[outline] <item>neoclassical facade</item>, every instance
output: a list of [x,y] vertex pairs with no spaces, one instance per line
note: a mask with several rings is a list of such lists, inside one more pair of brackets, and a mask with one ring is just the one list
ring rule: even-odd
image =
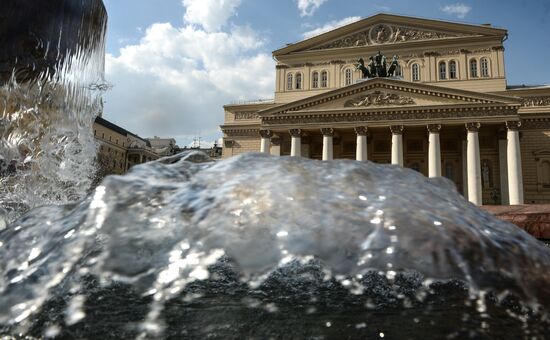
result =
[[[413,169],[431,177],[443,176],[453,181],[464,195],[475,204],[501,204],[550,203],[550,86],[508,86],[506,79],[503,42],[507,39],[507,31],[487,25],[470,25],[384,14],[379,14],[272,52],[277,61],[275,95],[274,101],[225,105],[223,158],[246,152],[262,152],[283,156],[298,156],[321,160],[344,159],[389,163]],[[364,78],[356,66],[358,58],[366,59],[380,52],[390,60],[397,55],[398,66],[393,77]]]

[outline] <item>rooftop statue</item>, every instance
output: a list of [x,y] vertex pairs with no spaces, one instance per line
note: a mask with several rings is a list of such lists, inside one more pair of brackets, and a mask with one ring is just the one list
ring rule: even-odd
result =
[[368,67],[365,66],[364,58],[360,58],[357,62],[356,69],[361,70],[363,78],[388,77],[394,77],[396,73],[397,69],[399,65],[398,61],[398,57],[394,55],[388,69],[388,64],[386,56],[379,51],[375,56],[368,57],[370,61]]

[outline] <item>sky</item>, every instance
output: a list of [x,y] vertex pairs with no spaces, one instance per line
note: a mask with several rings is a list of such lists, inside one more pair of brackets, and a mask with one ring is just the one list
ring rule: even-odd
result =
[[219,129],[224,119],[223,105],[238,101],[274,98],[275,64],[271,52],[286,45],[341,25],[382,12],[426,18],[478,24],[490,23],[494,26],[508,29],[509,38],[505,43],[505,57],[508,85],[533,84],[550,84],[550,68],[546,61],[550,55],[550,0],[472,0],[468,1],[422,0],[387,0],[383,1],[359,0],[104,0],[109,16],[106,64],[106,79],[113,87],[104,97],[105,102],[104,117],[109,120],[143,137],[161,136],[175,138],[180,146],[190,145],[195,138],[201,137],[205,146],[223,136]]

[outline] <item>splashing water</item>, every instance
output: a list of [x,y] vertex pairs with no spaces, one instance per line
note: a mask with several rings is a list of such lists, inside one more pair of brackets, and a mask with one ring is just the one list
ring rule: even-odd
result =
[[231,338],[280,336],[299,337],[370,337],[403,338],[500,336],[544,338],[547,327],[546,315],[550,304],[550,252],[544,245],[513,225],[501,222],[467,202],[446,179],[429,179],[409,169],[352,161],[321,162],[312,160],[249,154],[214,163],[200,153],[188,153],[133,168],[127,175],[108,177],[88,198],[74,205],[37,208],[0,232],[0,321],[7,333],[20,332],[44,336],[50,331],[57,334],[66,330],[83,337],[179,337]]
[[4,0],[0,6],[0,120],[0,225],[6,220],[12,220],[32,207],[47,204],[63,204],[83,198],[89,188],[95,172],[94,160],[97,146],[92,133],[92,125],[95,117],[101,110],[101,92],[104,82],[103,78],[105,49],[106,13],[101,1],[90,0],[80,1],[54,0],[43,1],[17,0]]

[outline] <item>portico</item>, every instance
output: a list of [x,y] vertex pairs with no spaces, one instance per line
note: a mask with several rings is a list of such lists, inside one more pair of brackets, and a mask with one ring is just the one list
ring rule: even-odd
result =
[[[413,169],[431,177],[444,176],[455,182],[460,191],[474,204],[504,202],[503,192],[508,192],[509,204],[522,204],[521,157],[518,130],[520,125],[518,115],[519,103],[514,99],[493,95],[483,95],[425,85],[407,83],[401,80],[376,78],[298,102],[273,107],[258,113],[261,120],[259,132],[262,152],[284,156],[304,157],[326,161],[337,159],[369,160]],[[503,190],[496,176],[502,162],[506,162],[507,188]],[[494,142],[504,130],[507,137],[505,144]],[[480,130],[483,137],[483,144],[480,148]],[[505,152],[498,152],[501,147],[507,147]],[[271,152],[272,140],[273,144],[277,151]],[[507,155],[504,160],[499,154]]]

